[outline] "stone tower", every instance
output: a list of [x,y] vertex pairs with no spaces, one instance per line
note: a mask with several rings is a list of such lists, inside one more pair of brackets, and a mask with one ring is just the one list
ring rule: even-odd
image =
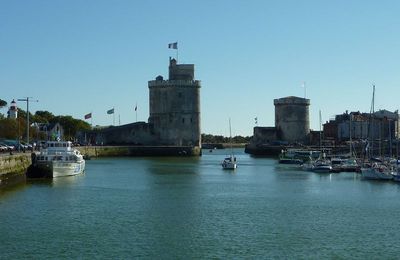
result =
[[8,113],[8,118],[15,119],[17,119],[17,115],[18,111],[17,105],[15,101],[16,100],[12,100],[12,101],[9,108]]
[[308,99],[291,96],[287,97],[278,99],[274,99],[275,111],[275,127],[277,131],[278,139],[291,143],[298,142],[307,142],[307,138],[310,132],[309,111],[310,100]]
[[154,131],[159,137],[159,141],[162,145],[185,146],[194,146],[201,147],[200,112],[200,91],[201,85],[200,81],[194,79],[194,64],[177,64],[176,60],[170,58],[169,65],[169,79],[165,81],[161,75],[154,80],[148,82],[150,105],[150,112],[149,123],[152,124]]

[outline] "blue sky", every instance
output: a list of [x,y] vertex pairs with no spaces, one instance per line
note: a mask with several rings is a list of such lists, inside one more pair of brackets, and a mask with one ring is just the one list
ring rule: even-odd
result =
[[[242,0],[162,1],[42,0],[38,1],[0,0],[0,98],[9,102],[14,98],[32,97],[40,101],[30,105],[30,111],[47,110],[57,115],[68,115],[82,119],[85,114],[92,112],[94,125],[110,125],[114,119],[105,112],[114,107],[117,125],[119,116],[122,124],[134,122],[136,117],[134,107],[138,104],[137,121],[148,121],[149,107],[147,82],[159,75],[168,76],[168,58],[177,54],[166,45],[178,41],[179,63],[195,64],[196,79],[202,81],[201,97],[202,133],[229,135],[228,119],[232,118],[232,135],[252,135],[255,116],[259,126],[274,126],[273,99],[289,96],[305,97],[301,82],[306,82],[306,96],[311,99],[310,114],[311,128],[319,130],[319,109],[324,122],[346,110],[369,112],[372,95],[372,84],[376,85],[375,108],[393,111],[399,109],[400,61],[400,1],[288,0]],[[27,104],[19,103],[25,110]]]

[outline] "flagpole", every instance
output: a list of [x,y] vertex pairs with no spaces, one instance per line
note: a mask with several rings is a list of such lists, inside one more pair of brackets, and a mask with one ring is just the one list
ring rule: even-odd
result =
[[113,106],[113,127],[115,124],[115,111]]
[[[177,47],[176,50],[176,60],[178,64],[178,45],[175,47]],[[178,43],[178,41],[175,42]]]

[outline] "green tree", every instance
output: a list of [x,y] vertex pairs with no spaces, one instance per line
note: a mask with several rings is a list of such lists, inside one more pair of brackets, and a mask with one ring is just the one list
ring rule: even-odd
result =
[[248,143],[251,137],[249,136],[244,137],[242,136],[236,136],[232,138],[232,140],[229,139],[229,137],[225,137],[221,135],[202,134],[202,143],[230,143],[228,142],[237,143]]
[[0,109],[6,106],[7,106],[7,102],[1,99],[0,100]]
[[60,123],[64,130],[64,139],[69,140],[73,140],[75,137],[78,131],[83,130],[89,130],[92,128],[91,127],[88,123],[84,121],[79,119],[75,119],[71,116],[55,116],[55,117],[51,119],[50,123]]
[[55,117],[51,112],[45,111],[36,111],[35,115],[33,116],[34,120],[34,122],[39,123],[47,123],[51,122],[54,118]]
[[[0,109],[1,109],[7,105],[7,102],[1,99],[0,100]],[[4,117],[4,116],[1,112],[0,114],[0,119],[3,119]]]
[[1,138],[10,139],[17,139],[18,135],[18,126],[17,122],[19,121],[13,119],[7,118],[2,118],[4,119],[0,119],[0,132]]
[[[75,119],[71,116],[55,116],[51,112],[47,111],[37,111],[33,116],[30,112],[30,126],[29,130],[30,136],[30,140],[35,139],[46,139],[46,133],[39,133],[37,128],[31,126],[35,123],[60,123],[64,130],[64,139],[69,140],[73,140],[75,137],[78,131],[85,130],[91,130],[91,125],[84,121],[79,119]],[[0,114],[0,138],[15,139],[19,137],[24,140],[26,137],[26,111],[19,109],[18,112],[18,116],[17,120],[9,119],[6,118]]]

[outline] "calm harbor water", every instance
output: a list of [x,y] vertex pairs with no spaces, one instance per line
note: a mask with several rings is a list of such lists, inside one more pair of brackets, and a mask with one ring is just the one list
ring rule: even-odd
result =
[[239,164],[236,171],[223,171],[219,164],[227,151],[215,150],[211,153],[206,150],[201,158],[104,158],[87,161],[86,173],[80,176],[60,178],[47,181],[34,181],[0,191],[0,259],[58,259],[62,258],[107,259],[129,259],[134,258],[171,259],[213,258],[218,259],[247,258],[319,259],[323,258],[344,259],[352,258],[365,259],[398,259],[400,250],[400,185],[392,182],[363,181],[356,173],[320,174],[299,171],[278,165],[277,160],[269,158],[254,158],[236,149]]

